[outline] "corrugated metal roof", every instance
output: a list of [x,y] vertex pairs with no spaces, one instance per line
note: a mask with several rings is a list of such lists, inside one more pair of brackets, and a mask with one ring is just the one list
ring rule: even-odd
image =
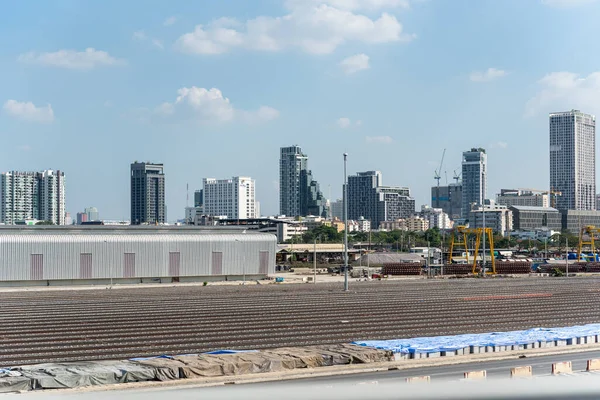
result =
[[550,207],[546,207],[528,206],[518,206],[514,205],[509,207],[509,208],[513,208],[520,211],[537,211],[554,212],[558,212],[558,210],[554,208]]

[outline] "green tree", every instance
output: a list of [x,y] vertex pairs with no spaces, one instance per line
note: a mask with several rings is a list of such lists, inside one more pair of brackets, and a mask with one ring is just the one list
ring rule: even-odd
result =
[[47,221],[39,221],[35,224],[38,225],[56,225],[51,221],[45,220]]

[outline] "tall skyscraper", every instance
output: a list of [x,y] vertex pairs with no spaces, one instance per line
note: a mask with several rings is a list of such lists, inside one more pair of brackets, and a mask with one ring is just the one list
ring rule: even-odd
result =
[[231,219],[241,219],[258,218],[255,196],[255,181],[249,177],[234,177],[230,179],[217,180],[212,178],[207,178],[203,179],[204,214],[211,216],[225,216]]
[[39,194],[40,198],[40,219],[44,221],[50,221],[57,225],[65,225],[65,177],[63,172],[50,170],[46,170],[41,173]]
[[65,225],[65,177],[64,172],[51,170],[40,172],[22,172],[14,171],[3,173],[0,177],[0,222],[11,225],[18,221],[33,219],[49,221],[57,225]]
[[482,205],[486,197],[487,183],[487,155],[484,149],[480,148],[473,148],[469,151],[463,152],[462,171],[462,207],[461,218],[468,219],[472,204]]
[[572,111],[553,113],[549,115],[550,175],[550,190],[562,192],[556,199],[556,208],[562,211],[569,210],[596,210],[595,198],[596,192],[595,147],[595,116],[583,113],[578,110],[570,110]]
[[410,197],[410,190],[405,187],[382,186],[382,174],[378,171],[368,171],[366,172],[360,172],[353,176],[348,176],[348,218],[351,220],[358,220],[362,217],[371,222],[371,227],[377,230],[381,222],[388,221],[394,221],[398,219],[411,217],[415,212],[415,202],[414,198]]
[[88,207],[87,209],[86,207],[84,211],[86,215],[87,213],[87,221],[100,221],[98,209],[95,207]]
[[279,184],[280,192],[280,214],[293,217],[298,216],[314,215],[326,217],[327,213],[326,200],[323,195],[316,180],[313,179],[311,171],[307,169],[308,157],[302,151],[300,147],[296,146],[284,147],[280,148],[280,180]]
[[165,223],[166,219],[165,194],[165,177],[163,168],[163,164],[156,164],[145,162],[134,162],[131,165],[131,225]]
[[377,206],[379,199],[377,195],[377,188],[382,185],[382,175],[380,171],[368,171],[366,172],[360,172],[355,175],[348,176],[348,219],[353,220],[357,220],[361,217],[371,221],[371,225],[374,229],[378,228]]

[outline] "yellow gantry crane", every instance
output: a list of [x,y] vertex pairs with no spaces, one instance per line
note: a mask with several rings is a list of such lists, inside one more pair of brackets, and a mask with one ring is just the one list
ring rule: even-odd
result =
[[581,256],[584,246],[590,246],[590,250],[593,255],[594,253],[594,262],[595,258],[596,250],[595,243],[600,235],[600,228],[590,225],[589,225],[582,228],[580,232],[579,239],[578,257],[577,259],[579,263],[581,260]]
[[[472,268],[472,272],[474,275],[477,271],[477,257],[482,240],[484,228],[469,228],[465,226],[457,226],[453,231],[451,238],[449,257],[449,263],[453,263],[453,252],[455,248],[464,248],[465,251],[467,264],[469,264],[469,256],[468,241],[469,235],[475,235],[476,241],[475,240],[474,258]],[[489,250],[491,258],[492,269],[491,274],[496,274],[494,251],[494,247],[493,232],[492,228],[485,228],[485,233],[489,246]]]

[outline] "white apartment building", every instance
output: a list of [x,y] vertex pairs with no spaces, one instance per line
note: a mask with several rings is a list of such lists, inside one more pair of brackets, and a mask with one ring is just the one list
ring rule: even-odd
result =
[[[507,208],[506,206],[493,204],[483,206],[479,205],[474,205],[471,209],[468,220],[469,220],[469,227],[474,228],[480,228],[484,227],[484,217],[485,219],[485,228],[493,228],[493,231],[503,236],[508,235],[513,229],[513,216],[512,211]],[[485,206],[485,216],[483,215]]]
[[233,177],[230,179],[219,180],[211,178],[207,178],[203,179],[204,214],[211,216],[226,216],[230,219],[239,219],[258,218],[255,196],[255,181],[249,177]]
[[426,205],[422,205],[421,212],[422,217],[428,221],[429,228],[433,228],[436,227],[441,230],[450,229],[453,227],[453,223],[448,214],[444,212],[441,208],[433,208]]
[[550,161],[550,189],[561,192],[561,196],[556,198],[556,208],[561,211],[570,210],[594,210],[596,206],[595,123],[595,116],[583,113],[577,109],[565,112],[551,113],[549,117]]
[[35,219],[43,221],[50,221],[57,225],[64,225],[66,213],[65,204],[65,176],[63,171],[46,170],[42,172],[23,172],[13,171],[0,174],[0,222],[8,225],[12,225],[19,221]]

